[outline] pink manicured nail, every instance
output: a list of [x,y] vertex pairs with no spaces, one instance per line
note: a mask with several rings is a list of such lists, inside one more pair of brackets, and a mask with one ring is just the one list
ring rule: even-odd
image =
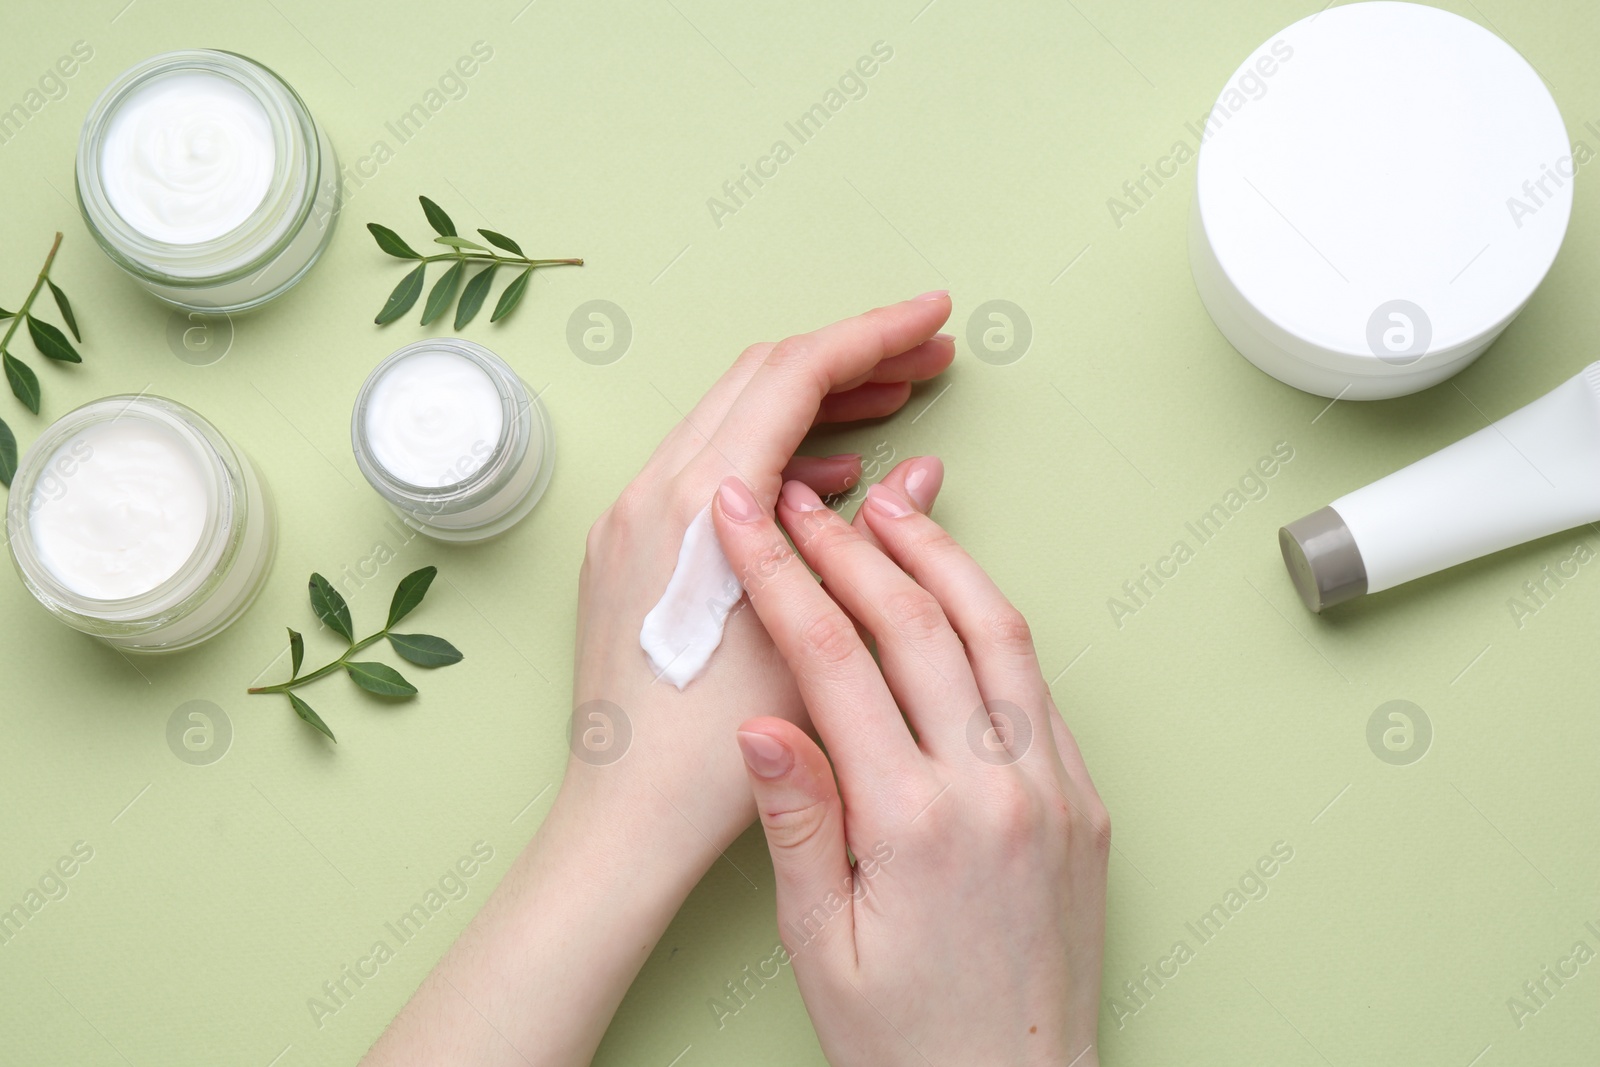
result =
[[738,731],[737,736],[744,760],[754,774],[763,779],[776,779],[789,771],[794,763],[793,755],[786,745],[767,734],[754,732]]
[[942,462],[936,457],[919,457],[910,461],[904,483],[906,492],[919,511],[926,513],[930,511],[941,485],[944,472]]
[[861,459],[861,454],[856,452],[834,454],[824,458],[831,461],[853,461]]
[[825,510],[825,506],[813,489],[798,481],[788,481],[782,487],[780,495],[785,506],[794,511],[802,513],[815,512]]
[[934,335],[934,339],[953,342],[955,339],[954,335],[947,332],[939,332]]
[[912,514],[913,510],[893,492],[880,484],[872,485],[867,494],[866,503],[882,516],[889,518],[901,518]]
[[948,297],[948,290],[941,289],[922,294],[915,298],[915,300],[922,301],[933,301]]
[[749,489],[736,477],[730,476],[722,482],[718,492],[718,497],[722,511],[729,518],[738,523],[747,524],[754,522],[760,515],[761,511]]

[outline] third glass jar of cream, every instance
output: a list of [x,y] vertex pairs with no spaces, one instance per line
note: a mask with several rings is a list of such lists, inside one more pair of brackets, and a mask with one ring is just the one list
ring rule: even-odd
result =
[[502,359],[481,346],[458,338],[423,340],[398,350],[376,367],[358,393],[352,420],[352,441],[356,460],[365,477],[409,526],[435,539],[458,542],[479,541],[503,532],[528,513],[548,486],[553,465],[554,437],[548,413],[541,402]]
[[5,519],[10,552],[26,587],[44,607],[69,626],[131,651],[169,651],[193,646],[226,628],[253,601],[270,567],[275,541],[275,524],[268,493],[247,457],[205,419],[183,405],[155,396],[106,397],[69,413],[46,429],[21,461],[12,485]]
[[311,268],[329,239],[338,198],[338,168],[331,144],[295,91],[269,69],[243,56],[215,50],[186,50],[157,55],[120,74],[92,106],[80,136],[76,172],[78,199],[89,230],[113,261],[159,299],[187,310],[234,312],[260,305],[290,288]]

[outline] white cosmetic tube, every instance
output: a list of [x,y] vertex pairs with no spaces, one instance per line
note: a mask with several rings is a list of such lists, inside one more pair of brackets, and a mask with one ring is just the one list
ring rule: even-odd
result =
[[1600,362],[1596,362],[1549,393],[1486,428],[1286,526],[1278,531],[1282,555],[1297,590],[1311,612],[1385,589],[1509,547],[1600,520]]

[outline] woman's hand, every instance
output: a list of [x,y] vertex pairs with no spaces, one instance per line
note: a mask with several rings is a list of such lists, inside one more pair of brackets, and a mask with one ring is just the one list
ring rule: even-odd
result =
[[[713,511],[719,538],[757,613],[792,672],[833,765],[808,735],[783,718],[751,718],[737,733],[776,870],[779,931],[824,1050],[834,1065],[1021,1064],[1092,1067],[1098,1059],[1094,1046],[1102,958],[1109,822],[1073,739],[1061,721],[1037,662],[1026,623],[977,564],[942,529],[894,489],[874,485],[864,502],[865,531],[842,520],[800,482],[785,483],[776,512],[821,586],[795,557],[764,501],[735,476],[723,482]],[[858,635],[854,620],[875,638],[882,671]],[[911,476],[937,460],[910,462]]]
[[[786,476],[825,492],[842,491],[860,476],[860,457],[806,458],[793,455],[813,424],[883,417],[904,406],[914,382],[939,374],[953,358],[953,339],[936,332],[951,312],[947,294],[938,291],[780,342],[750,347],[668,437],[590,532],[580,585],[573,701],[573,753],[561,790],[535,837],[484,907],[369,1054],[369,1065],[588,1064],[619,1002],[674,914],[716,857],[752,819],[754,811],[741,762],[728,736],[753,706],[797,722],[805,713],[787,667],[751,611],[733,614],[704,674],[682,691],[657,680],[640,643],[640,626],[672,574],[685,529],[728,475],[743,478],[771,506]],[[884,478],[926,510],[939,488],[938,478],[908,478],[903,466]]]
[[[573,702],[573,752],[559,804],[610,811],[651,826],[651,833],[683,841],[693,855],[725,848],[755,817],[742,765],[726,738],[755,706],[770,715],[803,723],[805,713],[790,672],[752,611],[736,609],[705,672],[682,691],[657,677],[638,640],[643,618],[661,595],[673,570],[685,529],[727,476],[740,477],[771,507],[786,476],[824,494],[853,487],[861,472],[859,455],[818,459],[794,455],[813,424],[883,417],[902,407],[913,383],[941,373],[953,358],[953,340],[935,333],[951,311],[947,295],[938,291],[783,341],[750,347],[667,438],[590,532],[580,583]],[[930,506],[939,483],[922,481],[909,496],[924,510]],[[896,469],[884,481],[904,491],[904,469]],[[626,743],[625,755],[611,747]]]

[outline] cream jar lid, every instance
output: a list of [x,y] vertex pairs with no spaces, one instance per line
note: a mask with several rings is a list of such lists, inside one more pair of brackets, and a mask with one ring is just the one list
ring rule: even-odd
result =
[[1264,371],[1301,390],[1351,400],[1406,395],[1451,377],[1483,351],[1521,310],[1554,262],[1569,223],[1574,173],[1591,153],[1569,145],[1559,110],[1536,71],[1500,37],[1451,12],[1409,3],[1371,2],[1331,8],[1295,23],[1260,48],[1235,71],[1211,114],[1199,154],[1189,240],[1195,284],[1212,318],[1234,347]]

